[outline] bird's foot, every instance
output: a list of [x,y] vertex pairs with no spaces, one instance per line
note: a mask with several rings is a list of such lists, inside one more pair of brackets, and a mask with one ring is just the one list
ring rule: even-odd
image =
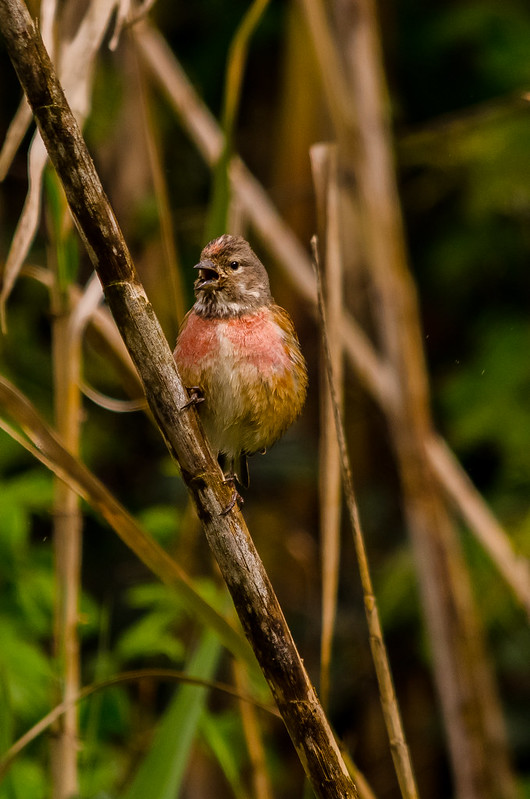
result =
[[201,388],[197,386],[192,387],[186,387],[190,398],[188,402],[183,405],[179,410],[182,411],[192,406],[195,406],[205,401],[205,397],[203,395]]
[[236,485],[236,475],[233,474],[229,475],[225,475],[224,483],[232,486],[232,495],[230,500],[226,508],[222,511],[220,515],[226,515],[235,507],[236,503],[240,507],[244,504],[244,500],[237,490]]

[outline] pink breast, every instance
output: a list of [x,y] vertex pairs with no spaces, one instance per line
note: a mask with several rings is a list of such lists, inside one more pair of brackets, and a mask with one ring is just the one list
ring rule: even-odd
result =
[[231,355],[234,359],[234,364],[244,362],[260,369],[289,367],[289,361],[283,342],[281,330],[274,320],[274,316],[268,308],[262,311],[229,320],[215,319],[205,319],[191,312],[179,337],[175,354],[180,364],[198,364],[221,356],[221,351],[226,355],[226,349],[223,345],[223,339],[230,345]]
[[224,333],[234,348],[234,353],[241,356],[249,363],[260,368],[277,368],[281,366],[288,366],[289,361],[284,345],[281,330],[274,320],[274,316],[268,308],[263,311],[228,321]]
[[179,337],[177,344],[178,358],[179,361],[189,363],[198,362],[214,352],[218,347],[217,325],[214,320],[207,320],[202,318],[191,312],[188,317]]

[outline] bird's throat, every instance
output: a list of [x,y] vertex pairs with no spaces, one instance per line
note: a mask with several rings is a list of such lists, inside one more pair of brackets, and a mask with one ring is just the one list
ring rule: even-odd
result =
[[196,292],[197,299],[193,310],[200,316],[204,318],[215,319],[237,318],[249,313],[257,311],[263,304],[261,300],[257,302],[257,298],[250,296],[243,299],[231,296],[229,292],[208,288],[205,290],[200,290]]

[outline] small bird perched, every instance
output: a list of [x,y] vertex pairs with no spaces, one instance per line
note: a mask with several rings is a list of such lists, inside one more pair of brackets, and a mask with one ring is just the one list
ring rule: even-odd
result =
[[196,302],[183,320],[174,352],[178,370],[194,401],[199,403],[198,411],[211,447],[217,454],[227,480],[248,487],[247,456],[267,449],[281,436],[299,415],[305,402],[307,387],[307,370],[292,320],[286,311],[273,301],[266,269],[243,237],[225,234],[206,245],[196,266],[198,277],[194,284]]

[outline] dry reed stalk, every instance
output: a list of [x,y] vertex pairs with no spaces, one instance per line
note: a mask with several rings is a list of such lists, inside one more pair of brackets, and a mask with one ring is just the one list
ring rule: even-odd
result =
[[[25,97],[23,96],[14,117],[9,126],[0,154],[0,182],[5,178],[18,149],[33,119],[32,113]],[[52,60],[54,60],[55,42],[54,32],[57,8],[57,0],[41,0],[39,11],[39,18],[41,34],[44,43]]]
[[[530,612],[530,563],[516,554],[508,537],[476,490],[468,491],[469,479],[456,458],[446,458],[447,444],[431,430],[426,445],[427,457],[442,488],[452,495],[461,516],[465,519],[518,601]],[[230,172],[233,191],[245,211],[254,231],[267,251],[284,270],[293,287],[316,314],[316,297],[308,254],[274,207],[267,193],[238,157],[233,157]],[[213,165],[222,150],[222,133],[214,118],[199,97],[162,35],[146,23],[137,30],[137,41],[142,57],[180,119],[182,124],[208,164]],[[364,387],[386,413],[392,413],[399,401],[399,389],[392,368],[375,350],[369,339],[354,318],[346,310],[343,315],[343,344],[345,354]]]
[[[322,586],[322,614],[320,681],[320,691],[324,707],[328,707],[333,638],[336,614],[340,552],[340,534],[342,495],[341,484],[340,454],[335,429],[334,412],[326,380],[325,354],[323,352],[320,393],[320,433],[319,480]],[[342,408],[343,392],[342,305],[343,283],[339,218],[339,196],[337,150],[333,145],[320,144],[312,146],[310,154],[317,204],[319,239],[323,244],[325,255],[325,267],[323,271],[324,291],[328,324],[327,335],[332,356],[338,396]]]
[[0,24],[7,50],[28,98],[51,159],[64,188],[73,216],[104,289],[107,301],[143,382],[149,404],[170,452],[179,463],[182,475],[195,504],[208,542],[234,601],[241,623],[269,685],[308,779],[316,795],[324,799],[352,799],[358,796],[328,722],[297,650],[274,592],[237,505],[227,512],[232,495],[204,437],[195,408],[189,407],[188,396],[178,374],[174,359],[134,269],[129,253],[78,128],[44,47],[26,8],[20,0],[0,0]]
[[[255,799],[273,799],[273,793],[268,773],[265,748],[262,734],[255,709],[250,703],[240,700],[239,707],[250,765],[252,788],[251,796]],[[243,696],[248,692],[248,673],[243,663],[233,660],[232,667],[237,692]]]
[[[99,347],[105,356],[119,373],[121,382],[126,392],[138,402],[140,397],[146,406],[142,386],[136,370],[108,308],[105,306],[97,305],[94,310],[90,319],[90,325],[86,332],[87,338],[96,340]],[[39,266],[33,265],[25,265],[20,273],[36,280],[51,291],[54,281],[52,272]],[[70,303],[77,303],[81,296],[81,289],[75,284],[70,284],[68,290]],[[104,294],[100,288],[101,298]]]
[[488,553],[507,584],[511,586],[530,618],[530,561],[514,552],[510,542],[494,515],[468,476],[461,468],[459,463],[443,438],[434,434],[426,443],[427,454],[434,472],[448,497],[460,512],[470,529],[474,530],[475,536],[484,549]]
[[[386,102],[386,91],[374,8],[371,0],[358,0],[354,6],[349,2],[342,3],[340,23],[356,116],[356,124],[342,136],[342,145],[355,170],[366,255],[377,299],[374,312],[386,361],[393,366],[399,390],[399,404],[387,415],[400,472],[407,520],[415,553],[423,604],[433,650],[435,677],[441,702],[457,790],[462,799],[479,799],[514,796],[515,783],[509,764],[503,721],[490,663],[487,658],[479,616],[473,600],[469,576],[453,525],[427,455],[426,442],[432,438],[428,384],[415,289],[408,268],[390,141]],[[326,40],[333,37],[321,0],[304,0],[317,54],[321,54]],[[339,134],[346,129],[350,114],[335,121]],[[336,97],[330,103],[331,112],[342,114]],[[334,76],[328,76],[327,85],[334,92]],[[313,10],[318,9],[318,26],[314,24]]]
[[[53,538],[55,581],[54,634],[54,652],[58,674],[59,696],[62,701],[70,703],[68,709],[58,722],[56,733],[51,740],[51,778],[53,799],[67,799],[78,792],[77,756],[78,746],[78,729],[77,706],[69,701],[79,692],[80,678],[80,648],[77,628],[81,569],[82,525],[78,494],[57,478],[54,483]],[[81,414],[81,397],[79,389],[81,369],[81,351],[79,339],[70,339],[71,307],[60,283],[59,250],[64,248],[65,223],[67,218],[67,207],[58,184],[53,190],[61,199],[54,213],[54,223],[50,224],[51,236],[50,260],[54,261],[54,281],[51,294],[53,383],[56,427],[68,450],[76,457],[79,453]]]
[[329,326],[323,293],[322,276],[319,260],[317,240],[314,236],[312,243],[318,286],[318,299],[327,378],[340,457],[342,480],[358,562],[372,654],[380,691],[381,703],[395,768],[403,799],[419,799],[408,748],[406,742],[382,630],[376,598],[374,593],[354,489],[351,469],[342,420],[334,366],[334,359],[328,334]]
[[[81,550],[81,535],[82,521],[80,513],[78,495],[57,479],[55,484],[54,521],[54,546],[56,594],[54,636],[54,649],[60,682],[62,700],[68,702],[78,692],[80,671],[79,652],[79,641],[77,632]],[[67,799],[78,792],[77,764],[78,740],[77,706],[72,704],[67,709],[52,740],[50,758],[53,799]]]
[[[60,679],[62,701],[68,703],[79,692],[80,678],[80,646],[78,632],[78,620],[81,574],[82,528],[83,524],[78,493],[58,478],[55,482],[54,520],[54,547],[57,596],[55,609],[54,644]],[[75,457],[79,456],[81,429],[81,351],[83,332],[102,297],[98,282],[92,280],[73,308],[56,281],[52,291],[54,388],[56,428],[68,451]],[[77,761],[78,745],[77,706],[71,702],[59,724],[57,734],[53,739],[51,755],[52,789],[54,799],[67,799],[78,791]]]
[[137,48],[133,47],[133,59],[140,91],[140,105],[145,133],[145,137],[159,219],[161,238],[166,261],[164,272],[168,275],[171,288],[171,304],[174,308],[176,323],[180,324],[186,312],[182,279],[173,226],[168,189],[160,154],[161,150],[158,132],[153,117],[151,100],[145,78],[145,67],[139,62]]
[[226,66],[221,115],[221,123],[223,132],[221,149],[213,170],[212,183],[212,192],[206,229],[207,240],[215,238],[228,230],[228,215],[231,204],[230,189],[229,166],[233,151],[234,134],[238,115],[246,63],[251,39],[268,5],[269,0],[252,0],[237,27],[230,42]]

